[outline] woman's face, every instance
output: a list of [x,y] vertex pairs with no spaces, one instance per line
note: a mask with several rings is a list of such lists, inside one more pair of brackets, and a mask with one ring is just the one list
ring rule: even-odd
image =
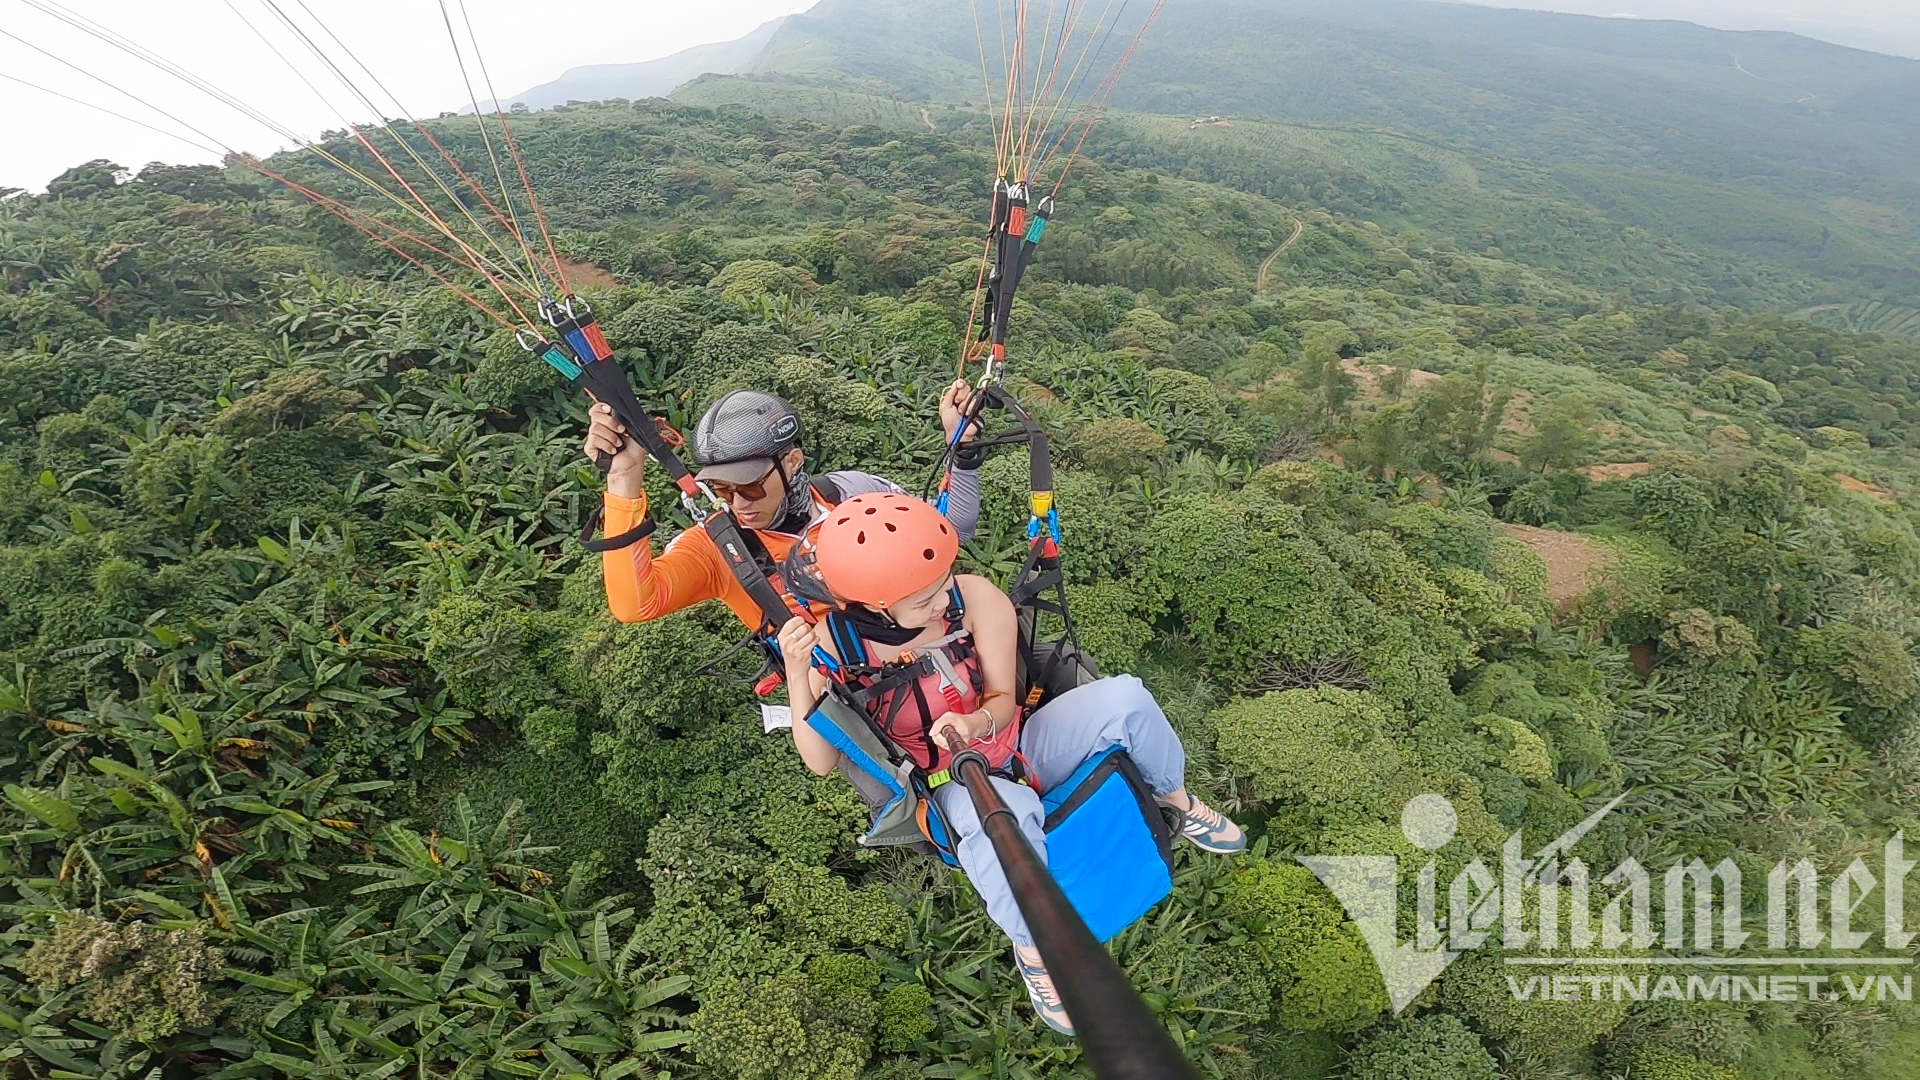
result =
[[948,601],[947,592],[953,581],[950,573],[930,585],[892,604],[880,608],[902,627],[920,629],[930,625],[944,614]]

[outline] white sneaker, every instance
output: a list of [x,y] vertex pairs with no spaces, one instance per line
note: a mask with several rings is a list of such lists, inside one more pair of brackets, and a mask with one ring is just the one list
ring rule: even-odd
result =
[[1037,949],[1015,945],[1014,950],[1016,965],[1029,992],[1030,1001],[1037,1015],[1052,1029],[1064,1035],[1074,1036],[1074,1029],[1051,977],[1048,973]]

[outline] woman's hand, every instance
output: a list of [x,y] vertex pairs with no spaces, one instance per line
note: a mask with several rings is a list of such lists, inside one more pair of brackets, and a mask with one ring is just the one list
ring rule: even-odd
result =
[[929,734],[937,746],[949,747],[953,742],[956,735],[962,744],[971,744],[986,736],[991,729],[991,722],[985,710],[977,710],[969,713],[946,712],[929,726]]
[[607,478],[607,492],[625,498],[636,498],[643,490],[643,473],[646,457],[644,450],[636,440],[628,437],[625,428],[615,416],[611,407],[603,403],[595,403],[589,410],[590,421],[584,447],[587,456],[597,462],[603,454],[612,459]]
[[[971,386],[963,379],[956,379],[940,397],[939,411],[946,442],[951,443],[954,433],[961,423],[965,407],[973,392]],[[969,442],[979,437],[979,425],[973,424],[962,442]]]
[[812,666],[812,651],[816,641],[813,627],[797,615],[789,620],[779,630],[777,641],[783,659],[790,695],[795,687],[806,686]]

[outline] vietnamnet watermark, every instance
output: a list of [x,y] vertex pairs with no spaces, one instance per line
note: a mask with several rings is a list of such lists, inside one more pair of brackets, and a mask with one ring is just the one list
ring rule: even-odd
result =
[[[1767,916],[1763,946],[1788,955],[1733,955],[1762,942],[1743,926],[1741,871],[1730,858],[1709,867],[1702,859],[1676,860],[1659,879],[1663,932],[1654,931],[1655,874],[1630,857],[1596,881],[1605,893],[1617,889],[1593,920],[1594,877],[1571,849],[1621,802],[1624,794],[1529,856],[1521,832],[1512,833],[1503,846],[1499,878],[1477,857],[1447,882],[1443,907],[1436,859],[1419,869],[1415,939],[1402,942],[1398,929],[1398,856],[1298,856],[1344,907],[1371,950],[1397,1015],[1462,954],[1483,946],[1498,927],[1511,992],[1522,1000],[1911,1000],[1913,955],[1896,955],[1917,936],[1903,927],[1904,881],[1917,862],[1905,858],[1902,832],[1887,841],[1876,869],[1857,857],[1824,886],[1811,860],[1779,861],[1767,875]],[[1409,801],[1400,821],[1406,839],[1422,851],[1437,851],[1453,839],[1459,819],[1444,795],[1424,794]],[[1863,904],[1878,889],[1880,953],[1869,946],[1875,930],[1855,928]],[[1819,974],[1763,974],[1759,968],[1826,968]],[[1718,955],[1674,955],[1687,950],[1716,950]],[[1827,946],[1821,956],[1795,956],[1790,951],[1812,952]],[[1553,974],[1555,968],[1578,968],[1582,974]],[[1825,926],[1821,920],[1822,892],[1827,898]]]

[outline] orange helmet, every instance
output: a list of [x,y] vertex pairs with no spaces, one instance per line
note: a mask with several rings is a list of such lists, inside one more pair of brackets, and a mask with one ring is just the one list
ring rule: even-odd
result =
[[952,568],[959,550],[959,537],[945,517],[928,502],[894,492],[859,495],[835,506],[818,528],[811,544],[814,574],[832,595],[841,600],[884,608],[941,580]]

